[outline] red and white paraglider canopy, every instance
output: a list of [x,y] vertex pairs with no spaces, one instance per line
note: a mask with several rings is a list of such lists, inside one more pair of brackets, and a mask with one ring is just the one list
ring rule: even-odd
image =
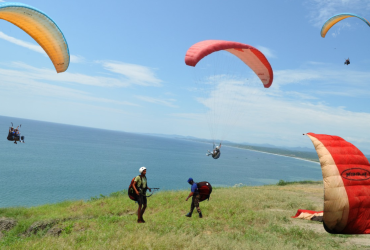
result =
[[190,47],[187,52],[185,57],[185,61],[186,65],[195,67],[199,61],[208,55],[212,53],[217,51],[224,50],[229,52],[236,56],[252,69],[262,82],[265,88],[269,88],[273,81],[273,72],[270,64],[262,52],[255,48],[249,45],[236,42],[217,40],[207,40],[205,41],[199,42]]
[[368,160],[360,150],[352,144],[346,141],[340,137],[322,134],[306,133],[313,143],[317,152],[321,166],[324,184],[324,209],[323,220],[326,230],[331,233],[350,234],[370,234],[370,164]]

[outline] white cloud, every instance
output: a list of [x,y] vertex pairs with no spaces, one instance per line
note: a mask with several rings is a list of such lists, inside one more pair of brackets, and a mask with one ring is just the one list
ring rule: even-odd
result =
[[[334,68],[330,66],[323,66],[318,64],[319,67],[311,69],[283,70],[278,70],[274,71],[274,81],[272,86],[279,88],[284,85],[291,84],[306,84],[310,82],[319,83],[320,83],[320,90],[324,86],[330,86],[335,85],[335,89],[331,89],[334,92],[342,89],[347,92],[350,89],[352,89],[353,93],[360,95],[368,94],[366,90],[360,88],[368,85],[368,79],[370,79],[370,72],[364,71],[360,71],[350,70],[346,68],[343,70],[339,70]],[[353,87],[357,87],[358,91]],[[316,88],[312,88],[314,92]]]
[[81,56],[75,55],[70,55],[70,62],[73,63],[81,63],[85,62],[85,58]]
[[98,63],[101,63],[106,70],[116,73],[120,74],[126,77],[129,83],[144,86],[153,86],[158,87],[162,86],[162,81],[155,76],[153,69],[143,66],[139,65],[120,62],[104,61],[98,61]]
[[[7,35],[4,33],[0,31],[0,38],[7,41],[20,46],[34,51],[42,54],[45,56],[47,56],[46,52],[44,51],[40,45],[27,42],[24,41]],[[82,56],[74,55],[70,55],[70,62],[73,63],[80,63],[85,61],[85,60]]]
[[[94,96],[87,92],[50,84],[41,81],[49,80],[60,81],[64,83],[66,78],[59,79],[56,77],[60,75],[50,70],[42,70],[36,73],[32,72],[4,69],[0,68],[0,88],[0,92],[16,96],[27,95],[50,97],[55,97],[83,101],[88,101],[102,103],[108,103],[120,105],[139,106],[139,105],[130,102],[113,100]],[[72,73],[70,78],[74,78]],[[36,69],[31,67],[34,71]]]
[[353,13],[357,14],[361,16],[364,15],[365,19],[370,9],[370,4],[368,0],[306,0],[305,3],[310,10],[309,18],[313,25],[317,27],[321,28],[324,23],[328,19],[332,16],[339,13]]
[[167,99],[165,100],[151,97],[145,96],[134,96],[138,99],[146,102],[153,103],[170,107],[174,108],[178,107],[172,103],[176,101],[175,99]]
[[270,49],[266,47],[260,46],[255,47],[262,52],[267,58],[276,58],[276,56],[271,49]]
[[[370,122],[370,113],[351,111],[342,106],[329,106],[325,101],[328,95],[347,95],[355,97],[370,95],[369,90],[355,87],[366,83],[365,79],[369,79],[370,73],[364,72],[351,72],[355,75],[361,75],[357,78],[345,77],[348,73],[341,73],[329,69],[315,70],[309,69],[301,70],[290,70],[276,71],[276,79],[281,88],[274,88],[275,81],[270,89],[265,89],[256,83],[244,85],[228,83],[224,80],[219,82],[217,86],[204,98],[197,99],[204,107],[202,114],[196,113],[177,113],[172,115],[179,118],[190,119],[206,126],[201,118],[206,118],[211,133],[217,134],[214,138],[225,139],[233,141],[256,143],[269,143],[277,145],[292,146],[304,145],[312,148],[310,141],[301,137],[302,133],[310,132],[337,135],[370,152],[368,126]],[[298,91],[285,91],[287,84],[304,85],[308,82],[314,85],[321,85],[321,78],[324,84],[329,75],[332,79],[327,84],[329,86],[340,80],[340,84],[335,86],[335,91],[322,92],[311,89],[308,94],[304,90]],[[223,133],[231,134],[223,137]],[[354,88],[353,92],[347,91]]]
[[[20,62],[17,62],[10,64],[18,69],[22,69],[22,71],[18,71],[19,75],[17,77],[26,76],[29,78],[40,80],[44,80],[60,82],[65,83],[75,83],[85,85],[97,86],[102,87],[126,87],[130,86],[130,83],[126,81],[122,81],[116,78],[111,77],[91,76],[83,74],[78,73],[74,73],[64,72],[60,74],[56,74],[55,70],[47,69],[40,69]],[[2,69],[4,73],[8,72],[13,75],[12,70],[6,70]]]
[[7,35],[4,33],[0,31],[0,38],[12,43],[23,47],[34,51],[45,55],[46,57],[47,55],[43,49],[37,43],[37,45],[27,42],[21,40]]

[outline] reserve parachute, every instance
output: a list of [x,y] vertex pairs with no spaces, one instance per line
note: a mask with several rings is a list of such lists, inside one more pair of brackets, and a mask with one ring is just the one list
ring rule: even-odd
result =
[[66,71],[69,65],[70,59],[68,46],[65,38],[62,32],[54,21],[47,15],[41,11],[33,7],[21,3],[5,2],[0,4],[0,18],[9,22],[17,26],[33,38],[44,50],[51,60],[58,74],[59,73]]
[[352,144],[346,141],[340,137],[322,134],[307,133],[306,135],[310,138],[317,152],[320,162],[322,171],[324,187],[324,204],[323,219],[324,227],[329,233],[340,234],[370,234],[370,164],[368,160],[360,150]]

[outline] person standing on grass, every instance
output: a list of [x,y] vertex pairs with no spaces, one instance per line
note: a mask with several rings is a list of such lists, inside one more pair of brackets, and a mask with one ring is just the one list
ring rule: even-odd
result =
[[135,192],[138,196],[138,218],[137,222],[140,223],[145,223],[144,218],[143,220],[143,215],[145,211],[147,206],[147,201],[146,192],[147,188],[151,193],[151,189],[147,186],[146,172],[146,168],[144,167],[139,168],[140,175],[136,176],[133,185]]
[[194,209],[196,207],[197,210],[199,215],[199,218],[202,218],[202,214],[199,206],[200,196],[200,194],[198,188],[197,183],[195,183],[191,177],[190,179],[189,177],[188,182],[191,186],[191,192],[187,198],[186,197],[186,201],[191,197],[192,197],[192,201],[190,211],[189,213],[184,216],[191,217]]

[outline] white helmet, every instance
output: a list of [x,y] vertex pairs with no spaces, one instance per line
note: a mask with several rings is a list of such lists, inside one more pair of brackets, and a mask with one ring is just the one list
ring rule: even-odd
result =
[[143,167],[140,168],[139,171],[141,173],[145,170],[147,169],[143,166]]
[[219,146],[216,146],[216,149],[219,149]]

